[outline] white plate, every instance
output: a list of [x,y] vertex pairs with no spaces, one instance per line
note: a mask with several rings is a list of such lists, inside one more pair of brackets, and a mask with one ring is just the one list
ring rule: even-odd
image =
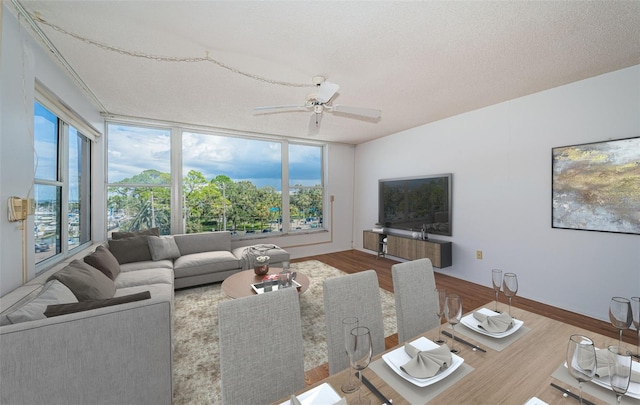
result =
[[[523,325],[523,321],[517,319],[513,319],[514,323],[513,327],[504,332],[496,333],[489,332],[483,329],[478,327],[480,322],[473,317],[473,313],[471,313],[466,316],[462,318],[460,322],[467,327],[471,329],[476,332],[492,337],[497,338],[503,338],[512,334],[516,332]],[[497,314],[492,310],[483,308],[476,312],[489,316],[494,316]]]
[[[297,396],[302,405],[332,404],[334,404],[342,399],[328,383],[324,383],[316,387]],[[279,405],[290,405],[290,400],[288,400]]]
[[[406,380],[420,387],[424,387],[435,383],[445,378],[454,372],[457,368],[463,364],[464,359],[452,353],[452,364],[446,369],[440,372],[433,377],[422,379],[413,377],[401,370],[400,366],[402,366],[411,360],[411,358],[406,352],[403,346],[381,356],[390,368]],[[430,350],[438,347],[438,345],[423,336],[409,343],[420,350]]]
[[[630,382],[627,392],[625,395],[636,399],[640,399],[640,383]],[[610,382],[608,377],[603,378],[594,378],[592,381],[593,383],[609,390],[611,390]],[[632,361],[632,369],[637,372],[640,372],[640,363],[636,362],[637,361]],[[601,349],[596,348],[597,351]],[[566,362],[565,365],[566,368]]]

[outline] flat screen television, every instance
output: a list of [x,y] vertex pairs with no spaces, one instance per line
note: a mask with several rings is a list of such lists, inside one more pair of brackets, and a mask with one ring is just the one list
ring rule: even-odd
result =
[[379,179],[379,225],[389,228],[414,231],[420,231],[424,225],[428,234],[452,236],[452,174],[428,175],[427,176],[392,179]]

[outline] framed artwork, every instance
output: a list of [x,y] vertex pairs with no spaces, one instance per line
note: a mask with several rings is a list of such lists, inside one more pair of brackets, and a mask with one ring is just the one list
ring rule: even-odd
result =
[[552,148],[552,227],[557,228],[635,234],[640,234],[640,137]]

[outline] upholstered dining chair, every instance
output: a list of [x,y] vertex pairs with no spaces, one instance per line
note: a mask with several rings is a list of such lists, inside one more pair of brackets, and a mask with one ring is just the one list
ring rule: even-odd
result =
[[261,404],[270,403],[287,396],[305,387],[304,360],[303,342],[299,298],[296,288],[291,288],[222,302],[218,306],[221,389],[222,403],[230,405],[245,404]]
[[398,342],[402,344],[408,340],[433,328],[438,326],[440,321],[437,315],[437,309],[438,299],[433,269],[430,259],[425,258],[407,262],[399,263],[392,266],[392,278],[394,289],[398,335]]
[[370,329],[372,341],[373,356],[385,350],[384,335],[384,327],[378,279],[375,270],[367,270],[362,272],[351,274],[345,276],[326,279],[323,284],[323,295],[327,336],[326,336],[328,351],[329,373],[333,374],[349,367],[349,360],[345,350],[342,320],[347,317],[358,317],[360,326],[365,326]]

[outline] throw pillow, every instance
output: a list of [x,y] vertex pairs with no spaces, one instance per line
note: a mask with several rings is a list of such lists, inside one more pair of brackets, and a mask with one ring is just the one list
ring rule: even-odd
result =
[[121,270],[118,261],[106,247],[99,245],[93,253],[83,258],[86,263],[96,268],[102,272],[113,281],[117,277]]
[[111,298],[102,300],[93,300],[74,303],[50,305],[49,304],[43,314],[47,317],[53,317],[71,313],[80,312],[93,309],[105,307],[148,299],[152,297],[148,290],[143,292],[137,293],[124,296]]
[[148,261],[152,260],[148,242],[148,236],[136,236],[138,237],[133,237],[109,241],[109,249],[120,264],[124,264],[133,262]]
[[48,305],[66,303],[76,303],[78,301],[72,291],[59,281],[52,280],[45,283],[44,287],[38,295],[31,300],[22,305],[11,312],[6,314],[8,320],[13,324],[40,319],[46,319],[44,313]]
[[69,265],[50,276],[48,280],[58,280],[70,289],[79,301],[102,299],[110,298],[114,296],[116,289],[114,282],[103,273],[81,260],[74,260]]
[[159,236],[159,228],[155,227],[157,228],[152,228],[144,230],[132,232],[112,232],[111,238],[115,240],[139,236],[148,236],[150,235],[155,236]]
[[152,259],[155,261],[167,259],[172,259],[180,257],[180,252],[175,240],[172,236],[163,236],[159,237],[155,236],[148,236],[148,242],[151,255]]

